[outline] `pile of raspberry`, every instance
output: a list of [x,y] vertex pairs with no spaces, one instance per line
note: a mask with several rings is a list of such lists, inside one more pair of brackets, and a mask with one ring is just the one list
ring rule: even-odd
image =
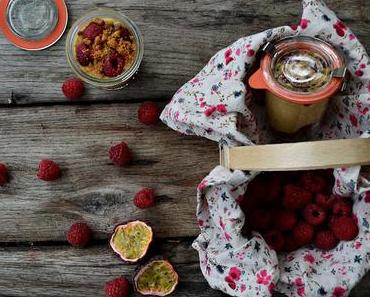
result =
[[277,252],[291,252],[308,245],[313,245],[320,250],[330,250],[335,248],[340,241],[350,241],[357,237],[359,231],[356,218],[352,212],[353,205],[351,199],[332,194],[334,179],[332,170],[319,170],[315,171],[291,172],[262,173],[249,183],[245,195],[238,199],[239,204],[246,215],[246,219],[243,234],[249,237],[252,231],[257,231],[262,235],[269,246]]

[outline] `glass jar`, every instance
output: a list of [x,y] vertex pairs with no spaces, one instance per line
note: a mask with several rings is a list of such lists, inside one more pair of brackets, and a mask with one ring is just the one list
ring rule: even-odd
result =
[[[112,9],[104,8],[98,8],[84,15],[73,24],[67,36],[66,45],[66,55],[68,63],[76,75],[84,81],[96,87],[111,90],[124,88],[135,75],[138,71],[140,65],[142,61],[144,52],[144,44],[142,35],[136,24],[133,21],[123,14]],[[132,63],[118,75],[114,77],[107,77],[103,75],[101,77],[97,77],[87,72],[78,61],[76,54],[77,40],[80,32],[84,30],[90,23],[96,20],[109,20],[121,25],[128,30],[133,37],[136,46]]]
[[328,103],[331,97],[340,90],[343,85],[346,71],[344,60],[340,54],[329,44],[319,39],[302,36],[298,37],[293,37],[285,38],[274,43],[268,43],[264,48],[264,54],[261,60],[260,67],[249,79],[249,83],[252,88],[265,90],[266,104],[267,113],[270,124],[274,130],[292,135],[301,129],[319,122],[325,111]]

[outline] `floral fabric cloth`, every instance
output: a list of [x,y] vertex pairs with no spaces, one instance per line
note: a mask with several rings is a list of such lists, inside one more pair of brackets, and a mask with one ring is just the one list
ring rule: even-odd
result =
[[245,220],[245,216],[238,204],[238,197],[244,194],[249,182],[259,173],[247,173],[240,171],[231,172],[220,166],[214,169],[201,183],[198,187],[198,198],[197,217],[201,233],[192,245],[199,253],[201,270],[212,288],[220,290],[232,296],[259,297],[271,296],[274,290],[285,294],[291,297],[347,297],[351,290],[361,279],[370,268],[370,182],[359,176],[360,167],[335,170],[336,184],[334,188],[334,192],[351,196],[354,202],[354,210],[360,230],[358,236],[353,242],[342,242],[334,249],[330,251],[323,251],[310,247],[302,248],[294,252],[277,255],[274,250],[270,249],[259,233],[253,233],[253,237],[249,239],[242,236],[242,230]]
[[[292,297],[343,297],[348,295],[350,291],[370,268],[370,202],[370,184],[365,178],[360,176],[360,167],[334,170],[335,184],[333,191],[343,196],[351,197],[354,201],[354,211],[359,224],[360,232],[355,241],[340,243],[335,250],[326,252],[307,247],[288,254],[278,255],[267,246],[263,238],[257,233],[250,239],[244,238],[241,234],[245,219],[244,214],[237,203],[238,197],[244,193],[249,183],[258,173],[232,172],[222,167],[217,167],[198,185],[198,198],[197,217],[201,233],[192,246],[199,252],[202,272],[212,288],[218,289],[232,296],[258,297],[271,296],[273,289]],[[295,35],[305,35],[318,37],[332,44],[343,52],[350,75],[347,89],[331,100],[325,118],[317,132],[311,135],[312,139],[327,139],[369,137],[370,123],[370,65],[369,58],[364,48],[352,32],[321,0],[303,0],[303,15],[299,24],[270,29],[264,32],[241,38],[228,47],[218,52],[196,76],[177,91],[172,100],[165,108],[161,116],[162,121],[172,128],[182,133],[202,136],[229,145],[250,145],[273,142],[274,139],[267,125],[263,108],[243,82],[256,59],[256,54],[266,42],[283,37]]]
[[321,128],[312,138],[326,139],[359,137],[370,128],[369,115],[370,69],[369,58],[364,47],[352,32],[323,2],[316,0],[303,0],[303,15],[299,25],[284,26],[267,30],[261,33],[239,39],[233,44],[214,55],[206,66],[191,80],[179,89],[170,102],[165,108],[161,116],[162,121],[170,127],[182,133],[201,136],[231,145],[243,144],[250,145],[254,143],[269,143],[273,140],[265,119],[265,113],[258,100],[252,97],[244,82],[246,75],[255,61],[257,52],[266,42],[288,36],[298,35],[315,36],[330,43],[339,49],[345,56],[348,69],[351,75],[346,91],[337,96],[332,100]]

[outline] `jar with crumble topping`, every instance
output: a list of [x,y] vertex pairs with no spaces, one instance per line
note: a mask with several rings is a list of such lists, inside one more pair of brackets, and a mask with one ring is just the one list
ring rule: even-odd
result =
[[68,34],[66,44],[66,55],[68,63],[77,76],[86,82],[96,87],[113,90],[124,88],[135,75],[138,71],[143,58],[144,47],[143,38],[137,26],[133,21],[123,14],[112,9],[100,8],[86,14],[76,21],[71,28]]
[[269,43],[265,45],[259,68],[249,79],[249,84],[252,88],[265,90],[266,108],[269,121],[272,128],[276,131],[288,134],[293,134],[304,128],[317,126],[325,111],[330,98],[342,89],[344,82],[346,69],[343,57],[333,46],[319,39],[305,36],[287,37],[274,43]]

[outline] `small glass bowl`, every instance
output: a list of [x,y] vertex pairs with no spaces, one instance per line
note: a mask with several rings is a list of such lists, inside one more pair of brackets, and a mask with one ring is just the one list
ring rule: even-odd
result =
[[[142,35],[138,27],[133,21],[123,14],[112,9],[104,8],[99,8],[85,14],[74,23],[68,33],[66,43],[66,55],[68,63],[76,75],[84,81],[96,87],[110,90],[121,89],[127,86],[129,81],[134,78],[135,74],[137,73],[143,58],[144,50],[144,43]],[[97,78],[89,75],[84,71],[82,69],[76,58],[76,54],[75,45],[78,32],[82,30],[87,24],[97,18],[105,18],[112,19],[121,23],[133,34],[136,44],[136,52],[134,61],[130,67],[117,77],[109,78]]]

